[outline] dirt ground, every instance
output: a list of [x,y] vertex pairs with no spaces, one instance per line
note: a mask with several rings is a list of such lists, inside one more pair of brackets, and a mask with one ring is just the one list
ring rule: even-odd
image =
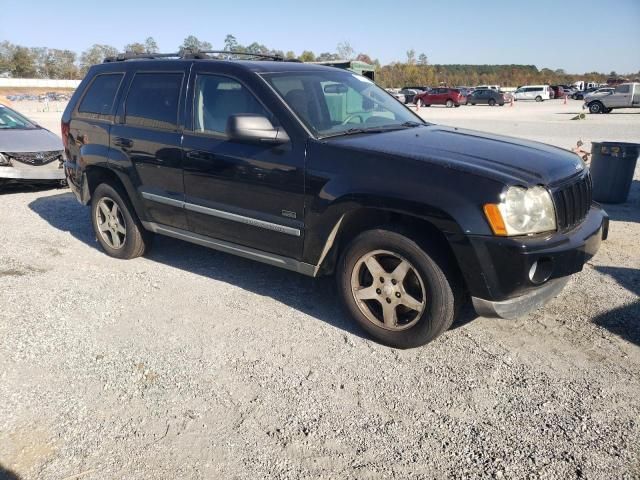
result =
[[[426,347],[402,351],[374,343],[346,317],[337,303],[332,279],[312,279],[168,238],[158,238],[148,257],[122,262],[103,255],[92,233],[88,211],[65,189],[12,188],[0,193],[0,479],[4,469],[25,479],[294,478],[541,478],[640,479],[640,164],[628,203],[605,206],[612,220],[609,240],[559,296],[542,310],[514,321],[477,318],[468,309],[450,331]],[[579,139],[640,141],[640,111],[634,110],[571,120],[580,110],[580,102],[553,101],[501,107],[426,108],[419,113],[430,121],[534,139],[569,148]],[[60,112],[34,112],[29,116],[58,132]]]

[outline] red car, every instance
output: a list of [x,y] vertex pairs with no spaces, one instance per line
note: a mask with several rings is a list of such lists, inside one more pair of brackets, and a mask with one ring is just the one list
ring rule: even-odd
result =
[[448,88],[435,88],[427,92],[421,93],[415,96],[416,105],[420,101],[420,106],[445,105],[448,107],[458,107],[462,104],[466,104],[466,98],[458,89]]
[[565,94],[564,90],[562,86],[552,86],[550,87],[554,94],[554,97],[552,98],[560,99],[564,98]]

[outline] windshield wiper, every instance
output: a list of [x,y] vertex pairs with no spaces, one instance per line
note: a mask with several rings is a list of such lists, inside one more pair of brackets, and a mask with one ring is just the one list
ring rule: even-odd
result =
[[351,128],[344,131],[328,135],[322,137],[324,138],[328,138],[358,134],[369,133],[382,133],[405,128],[411,128],[426,125],[419,122],[412,121],[408,121],[401,124],[388,125],[384,126],[374,126],[366,128]]

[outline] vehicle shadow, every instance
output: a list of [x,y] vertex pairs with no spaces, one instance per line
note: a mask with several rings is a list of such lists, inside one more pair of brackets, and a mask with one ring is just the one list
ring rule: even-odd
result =
[[1,464],[0,465],[0,480],[21,480],[20,476],[14,472],[6,468]]
[[57,189],[63,190],[68,187],[62,187],[59,182],[31,182],[5,183],[4,184],[0,178],[0,195],[9,194],[34,192]]
[[628,199],[625,203],[618,204],[602,203],[603,207],[609,216],[611,220],[618,221],[640,223],[640,180],[633,180],[632,183]]
[[[153,248],[144,258],[212,279],[234,285],[262,296],[266,296],[340,329],[363,338],[370,338],[343,310],[337,298],[335,283],[333,277],[312,278],[299,274],[171,238],[157,235],[154,240]],[[76,239],[93,248],[99,249],[99,245],[94,235],[89,217],[89,209],[79,204],[71,192],[57,195],[41,197],[31,202],[28,207],[55,228],[70,234]]]
[[[640,300],[636,300],[630,304],[610,310],[600,315],[592,320],[595,324],[600,326],[636,345],[640,345],[640,322],[637,321],[640,317]],[[640,297],[640,269],[621,267],[599,266],[594,266],[595,270],[611,277],[621,286],[633,293],[636,297]]]

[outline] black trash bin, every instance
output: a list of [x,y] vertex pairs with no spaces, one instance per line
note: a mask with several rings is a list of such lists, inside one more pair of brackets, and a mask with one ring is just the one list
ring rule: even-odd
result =
[[590,167],[593,185],[593,200],[604,203],[622,203],[627,200],[630,190],[638,157],[640,153],[640,144],[620,142],[592,142],[592,155]]

